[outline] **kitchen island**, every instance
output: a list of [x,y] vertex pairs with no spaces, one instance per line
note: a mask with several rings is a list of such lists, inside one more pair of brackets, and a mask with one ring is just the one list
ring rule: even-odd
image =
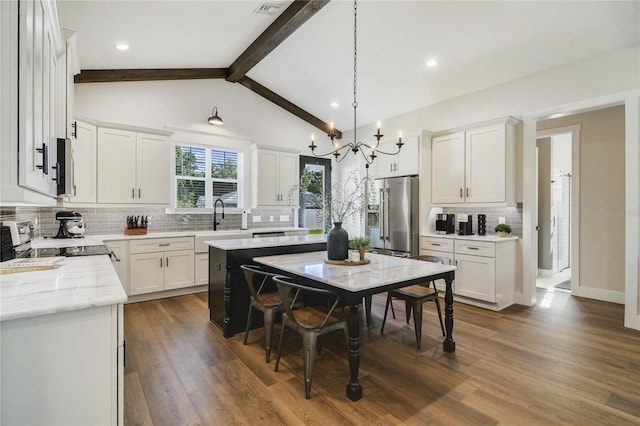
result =
[[123,304],[127,296],[107,255],[82,257],[64,258],[56,269],[5,274],[0,275],[1,375],[1,403],[0,424],[122,424],[124,347],[123,342]]
[[[326,250],[326,235],[303,235],[292,236],[209,241],[209,298],[210,320],[221,329],[224,337],[230,337],[245,330],[249,306],[250,294],[243,272],[239,267],[243,264],[252,264],[253,257],[319,251]],[[250,328],[257,328],[262,326],[262,316],[255,315]]]

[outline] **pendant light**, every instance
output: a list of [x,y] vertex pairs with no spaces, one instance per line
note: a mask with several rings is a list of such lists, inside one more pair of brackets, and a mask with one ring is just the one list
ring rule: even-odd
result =
[[223,119],[219,116],[218,115],[217,111],[217,107],[214,107],[211,115],[208,119],[208,123],[212,125],[217,125],[219,126],[224,124],[224,123]]

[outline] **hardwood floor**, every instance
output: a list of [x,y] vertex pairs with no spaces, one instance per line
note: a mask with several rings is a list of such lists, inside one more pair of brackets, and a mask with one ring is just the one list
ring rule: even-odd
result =
[[[384,336],[379,335],[385,296],[374,296],[371,327],[362,329],[360,376],[365,398],[355,403],[345,398],[345,386],[348,380],[347,347],[341,332],[325,336],[322,354],[316,359],[311,399],[304,399],[303,371],[299,336],[287,332],[279,373],[274,373],[275,347],[271,363],[265,364],[263,330],[253,330],[245,347],[242,334],[226,340],[216,326],[209,322],[206,293],[125,305],[126,366],[125,371],[125,425],[223,425],[238,424],[393,425],[402,424],[473,425],[477,424],[534,425],[570,424],[577,425],[640,425],[640,332],[623,328],[623,306],[573,297],[568,293],[539,290],[537,307],[514,306],[498,313],[456,303],[454,333],[456,352],[448,355],[442,351],[441,334],[434,306],[425,304],[421,351],[416,349],[412,325],[388,318]],[[403,305],[396,303],[397,319],[403,319]]]

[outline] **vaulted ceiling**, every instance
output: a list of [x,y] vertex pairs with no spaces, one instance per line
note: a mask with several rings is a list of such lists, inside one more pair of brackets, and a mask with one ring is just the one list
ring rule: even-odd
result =
[[[343,130],[353,129],[353,2],[345,0],[321,1],[267,1],[280,6],[273,14],[255,13],[265,2],[253,1],[209,1],[167,0],[161,1],[59,0],[62,25],[78,31],[79,60],[82,71],[76,82],[192,78],[226,78],[229,84],[240,83],[321,129],[330,121]],[[640,40],[640,1],[495,2],[483,1],[387,1],[359,0],[358,5],[358,125],[367,124],[564,64],[627,46],[637,47]],[[126,41],[131,47],[126,51],[117,51],[114,45]],[[438,59],[438,67],[428,68],[426,60]]]

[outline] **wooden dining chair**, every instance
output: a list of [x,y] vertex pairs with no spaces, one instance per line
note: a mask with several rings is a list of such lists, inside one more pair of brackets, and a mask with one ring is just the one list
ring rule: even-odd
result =
[[[305,398],[309,400],[316,352],[321,353],[321,336],[339,330],[344,332],[348,350],[348,328],[347,323],[336,308],[339,302],[339,297],[334,293],[328,290],[313,288],[292,282],[289,278],[282,276],[276,276],[273,278],[276,283],[280,297],[283,301],[284,313],[282,319],[282,326],[275,367],[276,373],[279,368],[284,333],[287,328],[299,333],[302,337],[303,343],[303,349],[302,353],[304,368]],[[310,296],[317,303],[312,305],[302,307],[295,310],[291,308],[306,296]],[[321,298],[329,301],[323,304],[317,302],[317,296],[326,296]]]
[[271,349],[274,324],[277,314],[283,311],[283,304],[275,285],[269,285],[273,280],[275,274],[267,272],[258,266],[254,265],[241,265],[250,293],[250,301],[244,339],[244,344],[246,346],[250,329],[252,323],[253,311],[257,310],[262,312],[264,317],[265,339],[265,357],[267,364],[270,360]]
[[[413,310],[414,329],[416,338],[417,349],[421,349],[422,321],[422,311],[424,303],[430,301],[435,302],[443,336],[445,336],[445,331],[442,316],[439,298],[438,291],[433,280],[424,283],[396,289],[388,292],[383,321],[381,328],[381,334],[384,334],[384,329],[387,317],[389,306],[391,306],[394,320],[395,318],[395,313],[393,309],[393,299],[404,300],[405,304],[406,321],[408,324]],[[423,261],[430,261],[436,263],[444,263],[442,259],[438,257],[423,255],[412,258]]]

